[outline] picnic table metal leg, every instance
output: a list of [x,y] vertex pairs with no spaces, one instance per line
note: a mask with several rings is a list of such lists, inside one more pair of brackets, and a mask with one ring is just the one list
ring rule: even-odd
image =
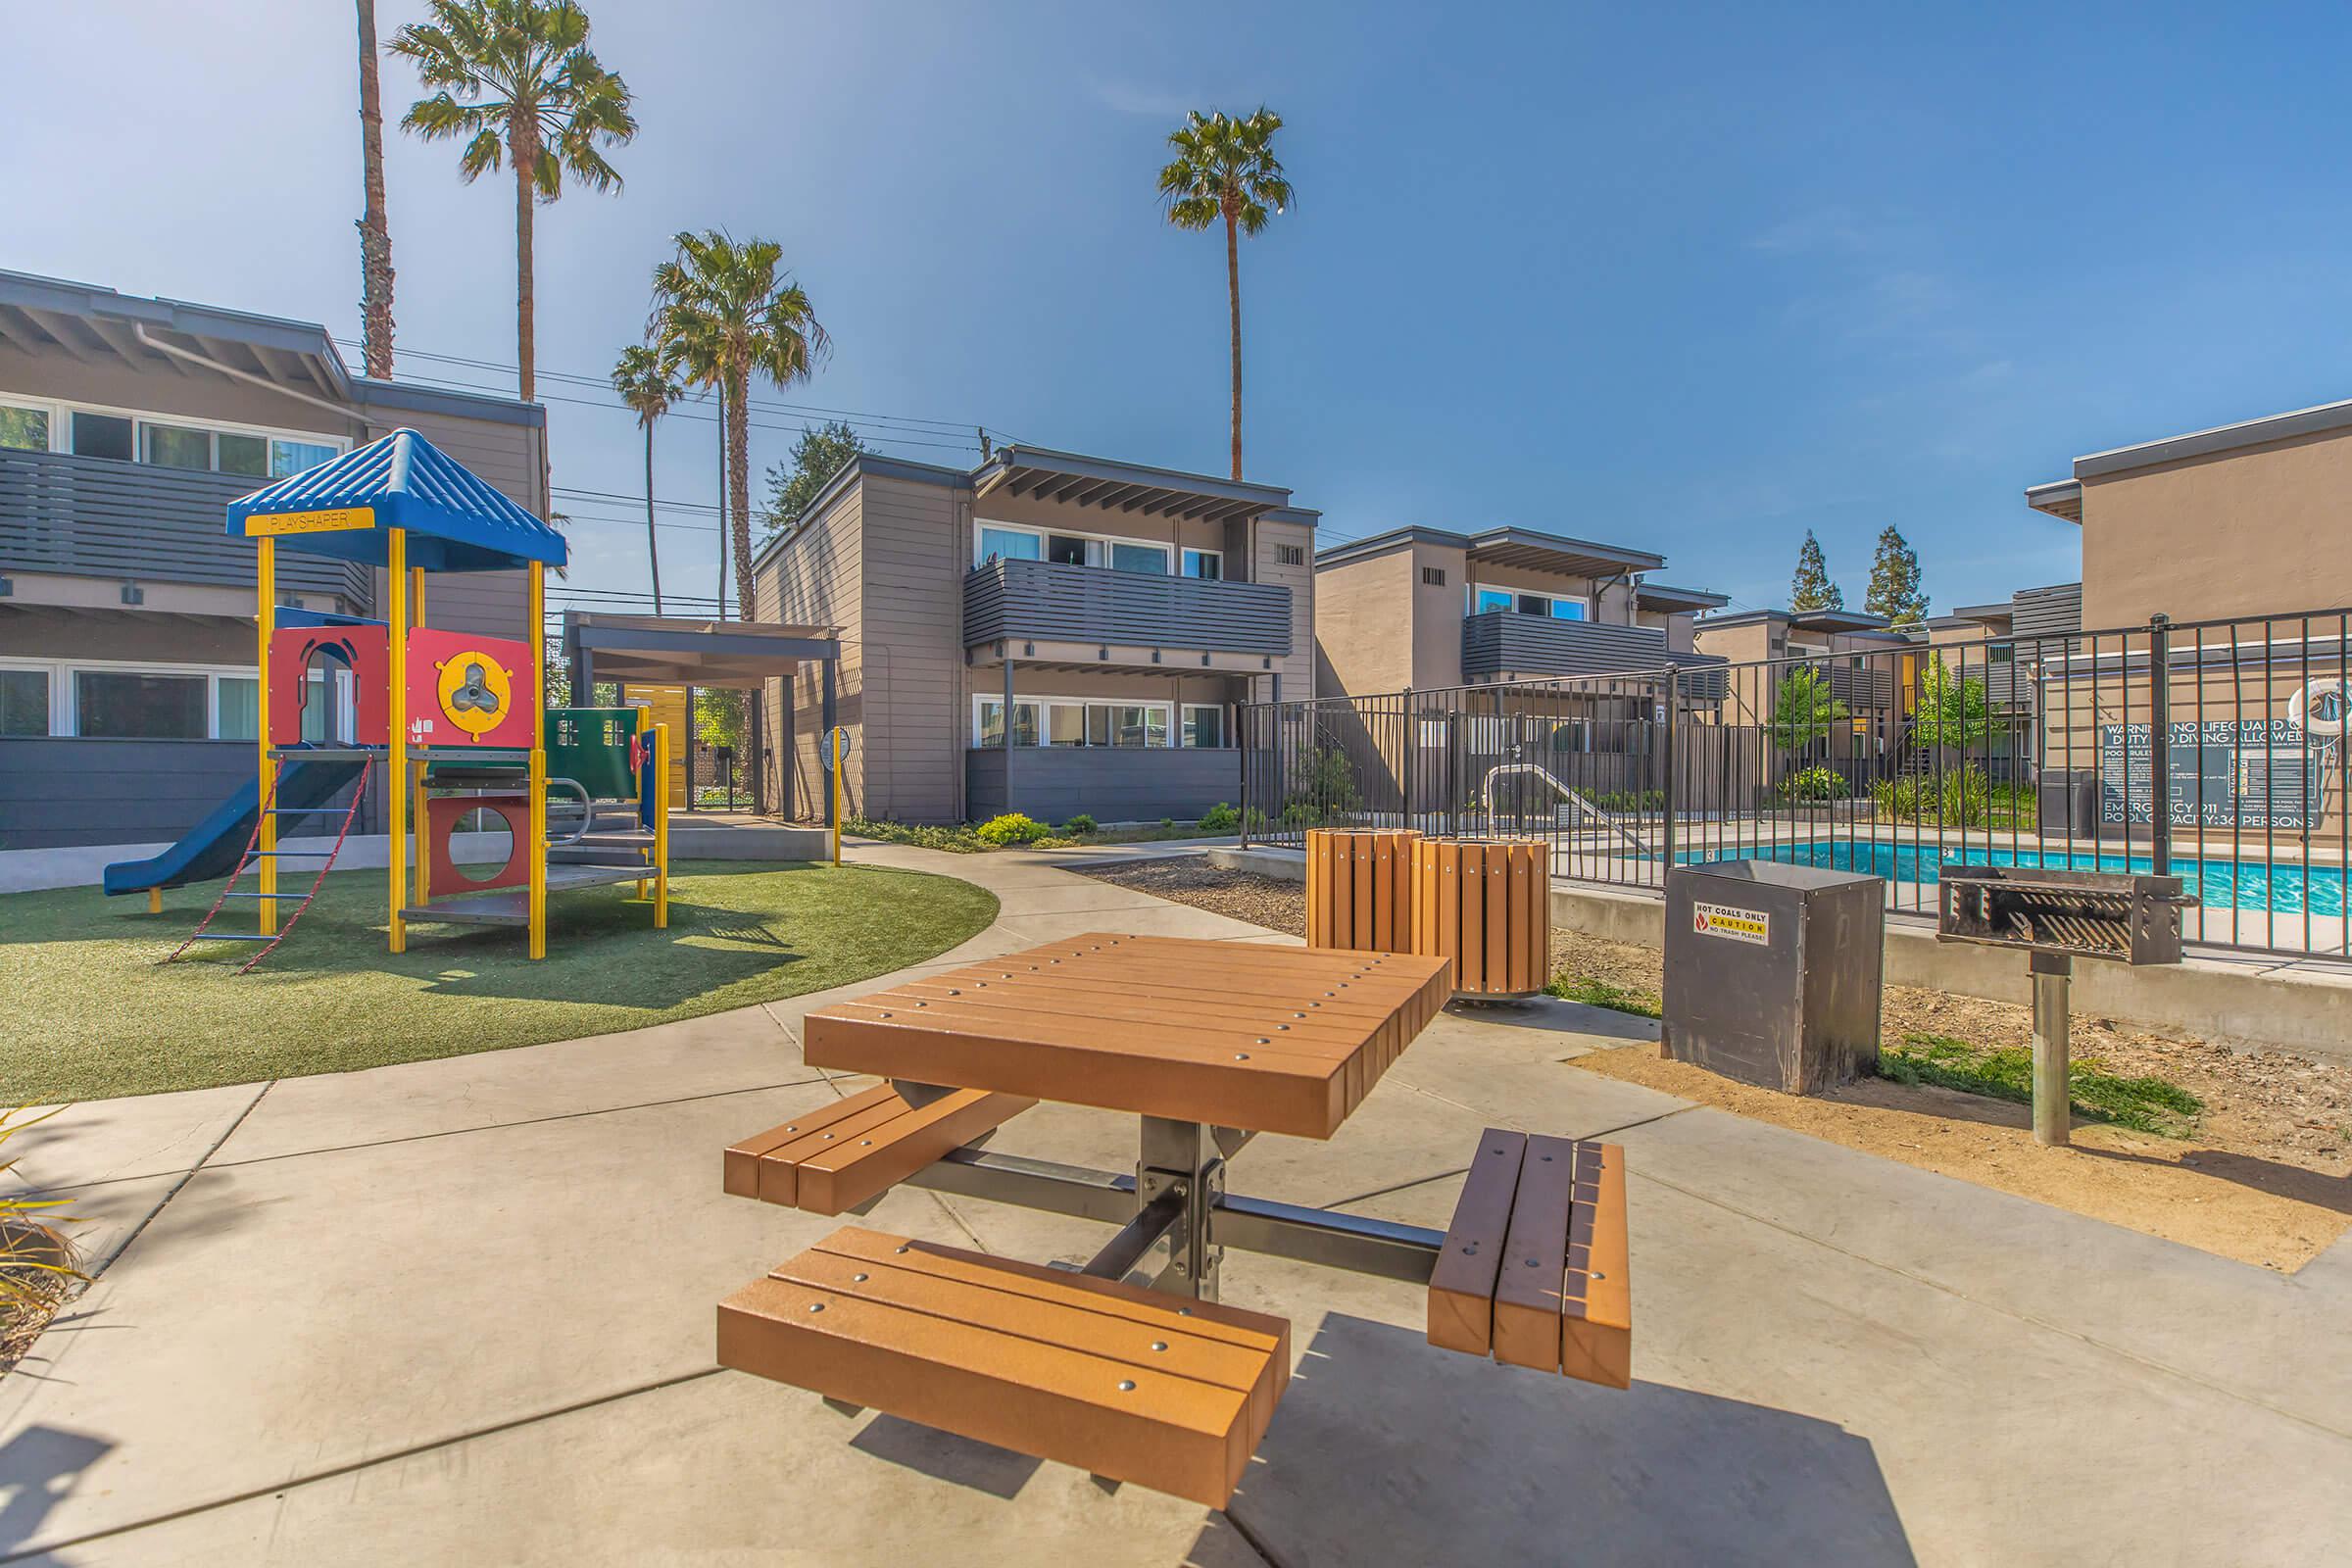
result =
[[1164,1195],[1176,1197],[1183,1204],[1182,1218],[1169,1233],[1171,1260],[1154,1284],[1159,1289],[1208,1301],[1218,1300],[1222,1249],[1214,1243],[1209,1217],[1222,1198],[1224,1164],[1212,1130],[1207,1124],[1146,1116],[1141,1119],[1141,1152],[1136,1175],[1136,1195],[1139,1214]]

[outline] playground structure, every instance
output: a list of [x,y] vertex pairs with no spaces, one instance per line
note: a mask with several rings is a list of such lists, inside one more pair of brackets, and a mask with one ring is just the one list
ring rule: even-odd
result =
[[[333,798],[380,778],[388,832],[388,951],[405,953],[412,922],[524,926],[531,959],[545,957],[550,893],[634,881],[660,928],[667,927],[669,735],[643,708],[547,710],[544,701],[544,570],[567,560],[564,536],[406,428],[326,464],[268,486],[228,506],[227,532],[256,543],[258,670],[264,699],[255,779],[161,856],[107,867],[107,894],[146,893],[155,911],[163,889],[227,876],[228,884],[189,940],[263,944],[245,969],[281,942],[340,854],[360,803]],[[383,566],[390,613],[382,621],[279,607],[274,573],[280,547]],[[508,570],[526,574],[526,636],[512,640],[422,625],[428,573]],[[458,863],[454,835],[486,814],[507,825],[512,851],[487,872]],[[292,851],[280,845],[281,818],[340,812],[344,831],[329,851]],[[303,739],[306,705],[345,684],[353,695],[347,715],[330,712],[325,743]],[[231,900],[255,904],[259,929],[249,933],[208,929]],[[281,861],[318,859],[307,893],[280,892]],[[551,791],[568,798],[554,810],[563,830],[551,839]],[[323,684],[310,678],[319,663],[336,672]]]

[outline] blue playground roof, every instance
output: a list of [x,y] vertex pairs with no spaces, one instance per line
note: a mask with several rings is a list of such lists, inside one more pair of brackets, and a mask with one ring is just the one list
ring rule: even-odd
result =
[[561,567],[568,558],[564,536],[441,452],[416,431],[404,427],[317,467],[284,478],[229,504],[225,531],[234,536],[272,534],[283,548],[377,564],[388,564],[388,529],[406,529],[408,564],[430,571],[481,571],[518,568],[534,561]]

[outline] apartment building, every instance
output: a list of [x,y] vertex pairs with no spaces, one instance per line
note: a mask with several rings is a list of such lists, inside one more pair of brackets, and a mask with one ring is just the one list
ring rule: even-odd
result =
[[[1312,693],[1316,512],[1293,506],[1290,490],[1037,448],[1005,446],[969,470],[864,454],[851,462],[754,564],[759,618],[837,629],[841,640],[835,717],[854,737],[845,775],[851,814],[914,822],[977,821],[1009,809],[1054,822],[1084,811],[1100,821],[1185,819],[1239,797],[1238,705]],[[795,815],[822,815],[824,694],[818,671],[767,690],[770,796]]]
[[1670,662],[1712,663],[1693,644],[1697,613],[1727,604],[1725,596],[1649,582],[1641,575],[1664,566],[1661,555],[1507,525],[1470,533],[1415,524],[1325,548],[1315,555],[1317,693],[1359,696],[1536,678],[1622,673],[1659,668]]
[[[533,514],[548,514],[546,412],[535,404],[353,375],[321,325],[0,270],[0,849],[156,841],[181,833],[250,772],[258,706],[254,657],[254,548],[225,533],[225,506],[235,498],[402,426],[414,427]],[[283,604],[368,618],[385,602],[381,569],[295,553],[278,569]],[[425,623],[512,635],[525,604],[518,573],[437,578]],[[318,722],[330,726],[339,694],[325,692]]]
[[2180,622],[2352,607],[2352,530],[2344,526],[2344,498],[2352,492],[2352,400],[2078,457],[2070,477],[2027,488],[2028,505],[2082,528],[2082,625],[2098,630],[2141,623],[2160,612]]

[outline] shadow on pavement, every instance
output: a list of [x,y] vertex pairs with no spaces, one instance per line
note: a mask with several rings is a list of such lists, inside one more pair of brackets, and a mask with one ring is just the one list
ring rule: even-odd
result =
[[1620,1392],[1436,1350],[1417,1332],[1336,1313],[1323,1320],[1227,1513],[1281,1562],[1587,1562],[1907,1565],[1916,1562],[1870,1444],[1829,1421],[1654,1383]]
[[114,1447],[104,1440],[43,1426],[27,1427],[0,1446],[0,1552],[10,1551],[30,1540],[53,1509],[73,1491],[75,1479]]

